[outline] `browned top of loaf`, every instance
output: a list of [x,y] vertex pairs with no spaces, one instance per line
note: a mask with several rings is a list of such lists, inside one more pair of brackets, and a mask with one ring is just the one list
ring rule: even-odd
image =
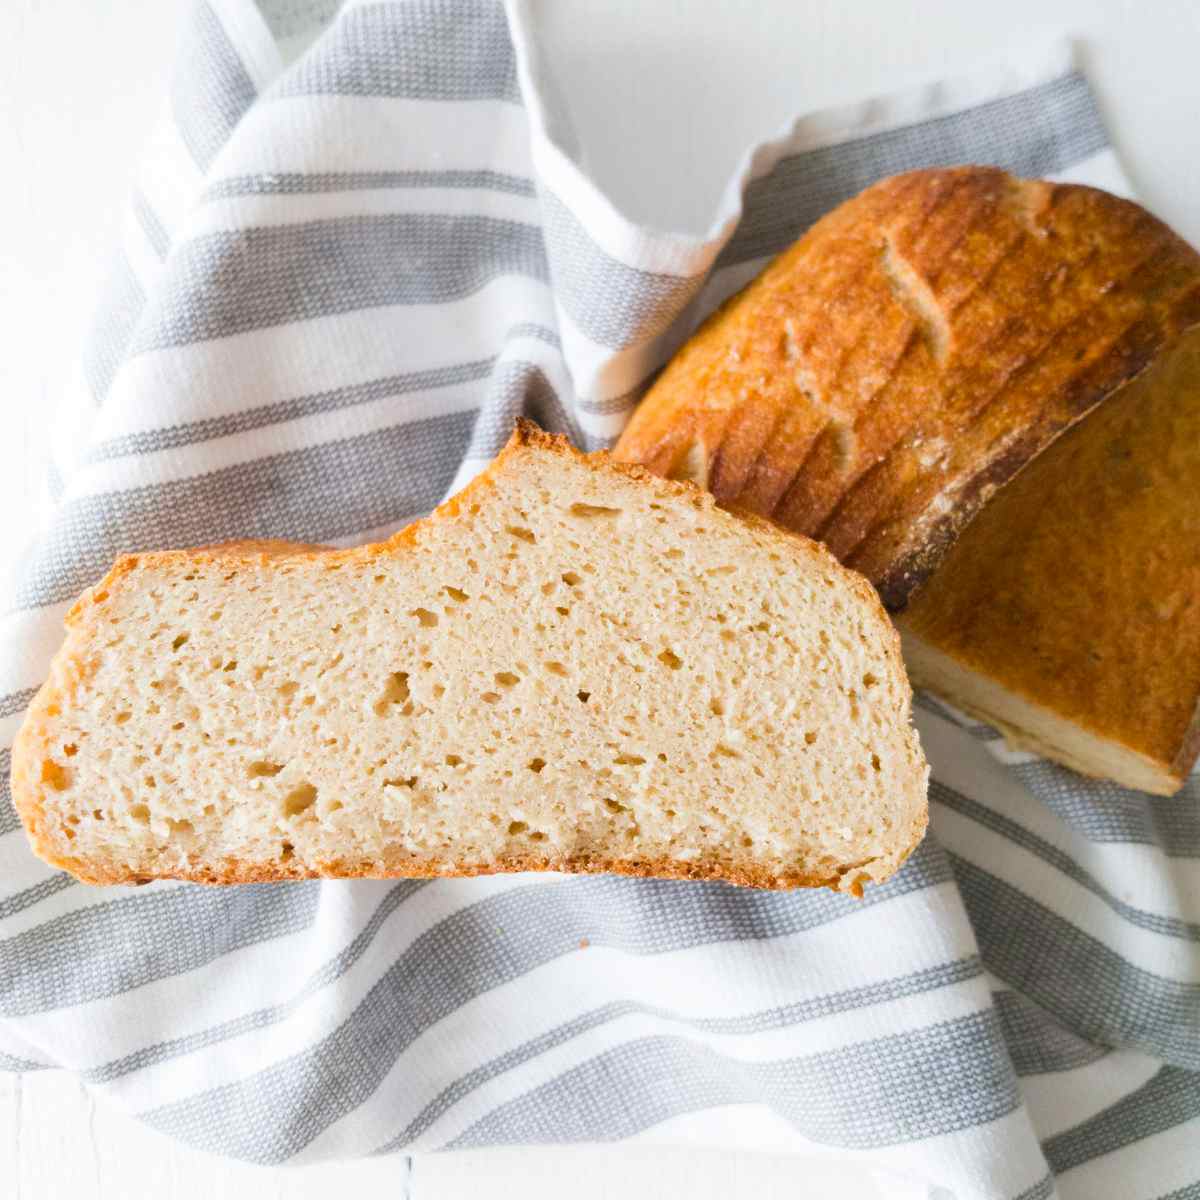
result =
[[698,477],[723,503],[751,509],[825,542],[840,558],[872,579],[891,608],[901,608],[994,490],[1112,391],[1141,372],[1183,329],[1200,321],[1200,257],[1145,209],[1100,191],[1082,186],[1019,180],[990,167],[917,171],[882,181],[828,215],[705,323],[669,365],[635,414],[614,453],[663,475]]
[[989,504],[951,550],[932,582],[915,595],[904,619],[907,626],[932,646],[1106,739],[1148,757],[1181,785],[1200,750],[1200,451],[1200,332],[1198,328],[1136,380],[1052,445]]

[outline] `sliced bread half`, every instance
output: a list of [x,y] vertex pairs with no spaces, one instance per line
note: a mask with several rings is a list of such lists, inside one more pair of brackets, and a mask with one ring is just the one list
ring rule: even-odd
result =
[[891,875],[919,841],[926,824],[926,766],[909,719],[910,693],[895,633],[869,584],[808,539],[724,512],[701,490],[578,452],[524,422],[494,466],[433,515],[380,544],[339,551],[254,544],[125,556],[69,613],[67,639],[29,712],[14,749],[13,793],[35,850],[49,861],[97,884],[167,878],[223,883],[314,877],[459,875],[537,869],[716,879],[760,887],[823,886],[852,891]]

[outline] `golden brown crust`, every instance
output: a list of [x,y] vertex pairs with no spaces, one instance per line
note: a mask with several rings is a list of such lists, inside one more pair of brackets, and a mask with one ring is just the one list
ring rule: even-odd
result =
[[[844,866],[826,876],[814,876],[798,872],[779,873],[713,860],[684,861],[665,857],[639,859],[590,856],[511,855],[490,864],[469,864],[450,859],[366,865],[333,862],[317,864],[226,862],[220,871],[205,868],[172,872],[170,878],[208,885],[220,885],[329,879],[374,878],[461,878],[520,872],[550,871],[575,874],[617,874],[631,877],[718,882],[764,890],[785,890],[827,887],[861,897],[863,883],[886,880],[910,855],[923,838],[927,825],[927,811],[923,810],[911,831],[910,844],[894,863],[872,859]],[[88,883],[99,885],[145,884],[158,877],[141,877],[131,874],[109,875],[96,871],[93,864],[84,860],[59,858],[54,863]]]
[[[385,864],[368,867],[335,863],[289,868],[286,863],[228,863],[219,870],[172,871],[169,878],[213,886],[326,879],[462,878],[530,871],[550,871],[577,874],[617,874],[631,877],[718,882],[763,890],[785,890],[826,887],[861,896],[863,884],[875,878],[870,871],[873,861],[850,866],[828,876],[817,877],[798,873],[780,874],[717,862],[687,861],[665,858],[639,860],[591,857],[562,857],[525,855],[505,858],[490,864],[475,865],[443,860],[392,866]],[[80,881],[96,885],[134,885],[152,882],[161,876],[141,877],[132,874],[110,875],[96,872],[92,863],[83,860],[58,858],[53,864],[73,873]],[[898,861],[903,862],[920,841],[926,825],[922,821],[909,850]],[[884,878],[890,875],[899,863],[888,865]]]
[[1200,744],[1200,335],[1198,328],[1161,356],[1151,368],[1041,454],[971,523],[928,584],[912,598],[903,623],[921,640],[975,672],[1157,765],[1179,787],[1194,764]]
[[[142,567],[174,562],[227,564],[233,568],[286,558],[324,562],[331,571],[350,561],[370,560],[416,543],[428,524],[451,517],[489,491],[508,456],[530,446],[569,456],[597,471],[613,471],[687,498],[699,508],[712,508],[715,498],[689,481],[664,481],[640,465],[613,461],[607,453],[582,454],[564,436],[548,434],[522,417],[502,453],[465,488],[431,513],[381,542],[342,550],[272,539],[238,541],[183,550],[159,551],[121,556],[101,582],[81,596],[66,616],[68,637],[52,663],[50,675],[30,705],[14,745],[11,776],[13,800],[36,854],[87,883],[107,885],[148,883],[152,877],[105,873],[91,860],[65,856],[45,833],[41,789],[34,775],[48,726],[88,670],[86,647],[89,622],[103,612],[105,602],[124,577]],[[927,826],[927,810],[922,804],[911,829],[909,842],[896,856],[850,864],[825,877],[750,869],[719,861],[582,857],[510,856],[492,865],[466,864],[449,859],[371,865],[227,862],[221,869],[172,870],[167,877],[208,884],[233,884],[321,878],[460,877],[520,871],[550,870],[577,873],[610,873],[655,878],[717,880],[740,886],[774,889],[823,886],[861,896],[863,882],[887,879],[919,844]],[[783,552],[819,560],[822,570],[837,574],[873,616],[886,640],[890,667],[907,686],[898,636],[868,581],[842,566],[822,545],[788,531],[754,513],[741,512],[738,517],[773,540]]]
[[964,167],[914,172],[883,181],[828,215],[707,321],[672,361],[639,407],[613,453],[663,475],[698,474],[722,504],[748,508],[827,543],[840,559],[872,579],[889,607],[900,610],[992,494],[1068,428],[1142,370],[1200,316],[1200,256],[1142,208],[1092,188],[1015,179],[994,168]]

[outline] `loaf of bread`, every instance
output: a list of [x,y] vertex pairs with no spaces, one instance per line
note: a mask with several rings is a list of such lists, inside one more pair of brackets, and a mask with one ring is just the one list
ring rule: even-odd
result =
[[975,518],[899,620],[910,674],[915,681],[1002,729],[1011,744],[1046,755],[1085,773],[1107,777],[1149,793],[1170,795],[1183,784],[1200,750],[1200,328],[1165,350],[1158,360],[1035,459]]
[[1192,336],[1200,321],[1200,256],[1142,208],[1092,188],[1014,179],[993,168],[920,171],[883,181],[828,215],[701,327],[649,392],[616,448],[616,457],[708,486],[722,503],[755,511],[825,542],[843,562],[865,573],[901,620],[912,678],[1000,727],[1011,739],[1083,771],[1157,793],[1176,790],[1196,757],[1200,670],[1200,579],[1196,497],[1200,492],[1199,399]]
[[316,877],[464,875],[536,869],[715,879],[759,887],[828,886],[854,893],[891,875],[923,836],[927,769],[909,718],[910,695],[896,634],[870,586],[816,544],[757,519],[728,515],[696,488],[579,452],[524,423],[493,467],[433,515],[380,544],[339,551],[266,544],[129,555],[70,611],[67,638],[27,715],[13,751],[13,795],[36,852],[88,882],[111,883],[166,878],[223,883]]

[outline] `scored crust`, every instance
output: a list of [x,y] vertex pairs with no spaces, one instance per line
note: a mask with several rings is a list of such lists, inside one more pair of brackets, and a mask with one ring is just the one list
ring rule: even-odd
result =
[[[49,861],[92,883],[139,883],[149,878],[136,872],[112,872],[93,859],[66,854],[47,834],[46,789],[35,773],[57,718],[92,670],[90,625],[124,575],[143,566],[175,563],[253,565],[281,559],[324,562],[332,568],[347,562],[371,560],[416,543],[424,526],[452,517],[487,494],[510,456],[529,446],[569,457],[597,471],[615,471],[628,478],[652,483],[656,490],[687,498],[696,508],[712,510],[713,499],[689,482],[655,479],[642,466],[612,462],[606,454],[583,455],[562,437],[548,434],[522,419],[506,449],[490,467],[428,517],[407,527],[383,543],[341,550],[271,540],[238,542],[187,550],[162,551],[121,557],[101,582],[83,595],[67,615],[68,640],[57,656],[49,678],[33,700],[14,746],[12,776],[14,802],[36,851]],[[887,859],[846,863],[820,876],[701,858],[691,861],[662,857],[593,854],[509,854],[496,865],[463,864],[451,856],[393,869],[387,861],[364,866],[336,861],[222,861],[219,871],[205,864],[171,871],[170,877],[208,883],[241,883],[320,877],[460,876],[517,870],[552,870],[613,873],[664,878],[717,879],[753,887],[829,886],[860,895],[863,881],[885,878],[910,854],[924,833],[927,817],[924,803],[912,803],[911,827],[895,830],[895,847]],[[793,535],[750,513],[742,518],[789,555],[816,560],[823,572],[836,574],[877,627],[893,684],[909,697],[897,636],[868,581],[841,567],[823,547]]]
[[889,609],[901,610],[987,500],[1071,425],[1139,374],[1186,329],[1200,322],[1200,256],[1142,207],[1093,188],[1014,178],[993,167],[922,170],[884,180],[834,210],[705,322],[648,392],[614,450],[616,458],[644,464],[661,476],[693,478],[724,504],[765,514],[788,528],[818,538],[875,584]]

